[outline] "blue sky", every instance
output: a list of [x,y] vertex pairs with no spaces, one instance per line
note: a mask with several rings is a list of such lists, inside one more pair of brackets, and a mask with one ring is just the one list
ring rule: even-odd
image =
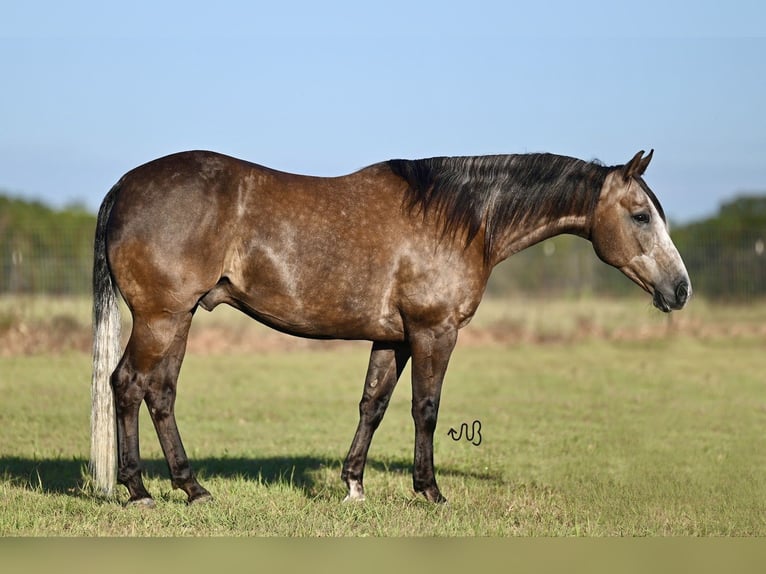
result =
[[103,195],[124,172],[155,157],[186,149],[212,149],[287,171],[336,176],[388,158],[546,151],[616,164],[624,162],[640,149],[656,149],[646,177],[673,220],[687,221],[714,213],[720,203],[744,191],[766,190],[766,3],[758,1],[710,2],[536,2],[531,6],[507,2],[288,2],[132,2],[122,6],[74,0],[70,2],[5,1],[0,7],[0,189],[57,206],[79,201],[95,211]]

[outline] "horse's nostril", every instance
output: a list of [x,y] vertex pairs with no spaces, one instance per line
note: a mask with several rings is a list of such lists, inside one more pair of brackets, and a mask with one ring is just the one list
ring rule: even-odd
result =
[[682,281],[677,285],[676,290],[676,299],[678,304],[683,305],[687,301],[689,293],[689,286],[686,281]]

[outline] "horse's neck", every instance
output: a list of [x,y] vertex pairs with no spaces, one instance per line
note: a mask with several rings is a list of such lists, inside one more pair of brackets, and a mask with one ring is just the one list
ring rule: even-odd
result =
[[524,222],[506,230],[502,240],[497,242],[497,248],[492,258],[493,266],[524,249],[551,237],[565,233],[577,235],[588,239],[590,234],[590,224],[588,216],[578,216],[568,215],[550,220],[546,219],[535,221]]

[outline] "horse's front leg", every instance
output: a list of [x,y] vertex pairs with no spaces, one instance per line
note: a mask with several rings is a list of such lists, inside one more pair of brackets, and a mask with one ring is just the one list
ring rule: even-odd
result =
[[359,404],[359,423],[349,451],[344,463],[341,478],[347,484],[348,494],[344,501],[364,501],[363,475],[371,440],[384,415],[396,384],[410,356],[409,348],[406,344],[386,343],[373,343],[362,398]]
[[413,333],[411,338],[413,365],[412,370],[412,414],[415,425],[415,435],[413,481],[413,487],[415,491],[424,495],[426,499],[432,502],[446,502],[436,483],[433,459],[433,438],[437,422],[441,390],[449,360],[457,339],[457,329],[448,327],[437,330],[426,330]]

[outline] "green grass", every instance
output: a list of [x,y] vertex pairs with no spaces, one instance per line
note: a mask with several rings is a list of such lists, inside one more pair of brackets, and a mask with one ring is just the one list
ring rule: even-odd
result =
[[[177,408],[180,429],[195,470],[216,499],[212,504],[187,508],[182,493],[171,490],[161,452],[145,411],[142,415],[142,453],[157,507],[151,511],[121,507],[127,496],[121,486],[118,501],[106,501],[89,496],[83,477],[89,446],[89,358],[83,353],[1,357],[0,373],[0,535],[47,536],[475,536],[766,536],[766,458],[763,338],[751,335],[698,338],[684,334],[621,342],[594,338],[541,345],[458,345],[445,384],[435,446],[437,479],[450,504],[436,507],[411,492],[413,427],[409,411],[409,368],[373,441],[365,482],[368,500],[361,504],[342,504],[341,465],[354,431],[367,356],[367,344],[311,350],[188,356],[181,375]],[[483,424],[481,446],[447,437],[448,428],[478,419]]]

